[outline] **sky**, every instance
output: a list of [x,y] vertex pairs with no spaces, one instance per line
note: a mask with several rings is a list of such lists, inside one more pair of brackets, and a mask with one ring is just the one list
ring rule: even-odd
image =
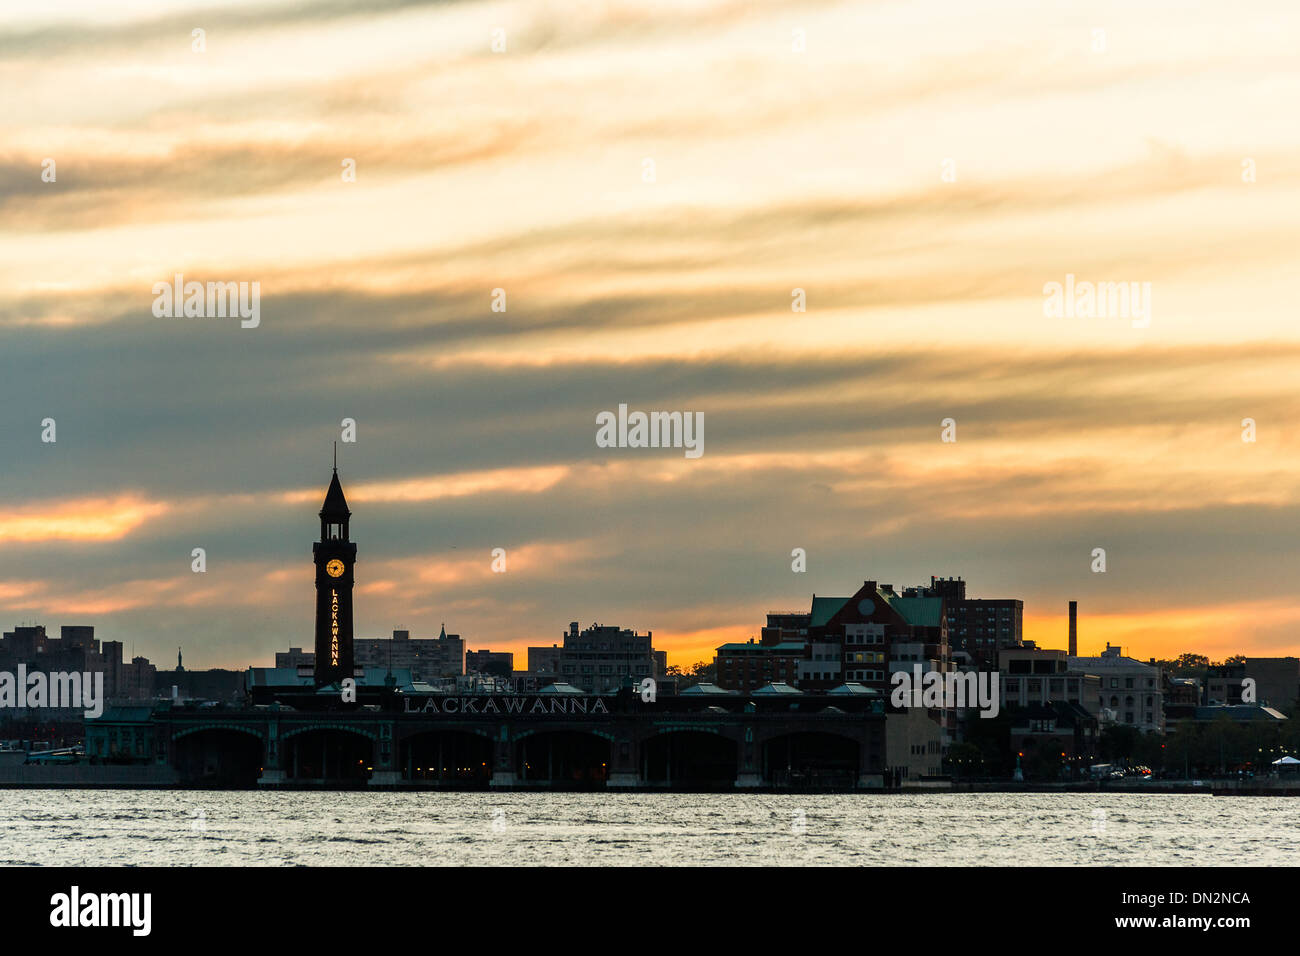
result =
[[[571,620],[648,630],[673,664],[710,660],[717,644],[756,637],[769,610],[807,610],[812,595],[851,595],[867,578],[899,587],[962,575],[972,597],[1023,599],[1026,638],[1064,648],[1068,600],[1079,600],[1081,653],[1116,643],[1134,657],[1300,655],[1295,536],[1300,517],[1300,277],[1295,268],[1300,201],[1300,6],[1279,2],[684,2],[248,2],[9,2],[0,18],[0,624],[86,625],[165,666],[182,646],[187,668],[269,666],[276,650],[313,644],[313,539],[343,419],[357,424],[337,453],[357,544],[356,636],[461,634],[471,649],[515,650],[558,642]],[[618,409],[702,413],[704,451],[598,446],[597,415]],[[259,283],[260,319],[155,316],[155,284],[185,280]],[[1047,288],[1068,279],[1149,289],[1146,317],[1051,312]]]

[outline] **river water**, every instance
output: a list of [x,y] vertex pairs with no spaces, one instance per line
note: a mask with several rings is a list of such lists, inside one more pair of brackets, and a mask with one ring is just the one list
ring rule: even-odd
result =
[[4,790],[0,792],[0,865],[650,865],[1157,865],[1295,865],[1300,863],[1300,798],[1138,794],[922,794],[918,795],[254,792],[103,790]]

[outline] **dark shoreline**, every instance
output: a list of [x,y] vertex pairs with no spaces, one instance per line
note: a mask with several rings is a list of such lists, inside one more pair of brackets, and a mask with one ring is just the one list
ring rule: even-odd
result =
[[113,780],[95,781],[63,781],[45,779],[26,781],[0,781],[0,790],[171,790],[193,792],[248,792],[271,793],[313,792],[366,793],[542,793],[653,794],[708,793],[811,795],[858,795],[881,796],[1007,793],[1012,794],[1132,794],[1143,795],[1196,794],[1218,796],[1300,796],[1300,781],[1274,786],[1238,786],[1236,781],[1205,781],[1201,786],[1179,781],[1123,786],[1082,783],[1043,784],[1029,783],[959,783],[952,786],[907,787],[899,789],[836,788],[832,787],[749,787],[732,789],[711,787],[617,787],[601,788],[556,786],[442,787],[422,785],[346,786],[307,783],[255,788],[194,783]]

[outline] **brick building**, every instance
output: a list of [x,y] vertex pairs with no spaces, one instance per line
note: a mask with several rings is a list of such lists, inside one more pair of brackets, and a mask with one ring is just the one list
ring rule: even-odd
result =
[[799,642],[789,642],[773,644],[756,643],[753,639],[747,642],[734,642],[719,646],[715,652],[715,684],[724,689],[745,692],[750,692],[769,683],[782,682],[797,686],[800,666],[804,659],[805,645]]

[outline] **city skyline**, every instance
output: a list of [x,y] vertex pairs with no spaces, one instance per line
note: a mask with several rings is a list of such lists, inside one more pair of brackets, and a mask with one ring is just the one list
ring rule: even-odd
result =
[[[529,647],[548,646],[558,646],[566,635],[562,634],[559,641],[553,640],[548,643],[545,636],[519,638],[512,641],[500,641],[497,646],[489,647],[485,644],[480,643],[471,648],[469,639],[465,641],[466,652],[475,651],[511,652],[516,655],[517,670],[522,670],[527,661],[527,651]],[[49,622],[33,620],[14,622],[12,626],[23,626],[42,625],[52,634],[62,627],[84,628],[88,626],[97,630],[97,635],[100,640],[121,640],[121,636],[111,637],[99,632],[93,622],[82,621],[76,624],[66,621]],[[1069,639],[1057,641],[1057,634],[1049,634],[1043,637],[1035,637],[1030,634],[1029,623],[1035,619],[1026,613],[1025,619],[1024,641],[1035,644],[1040,648],[1055,648],[1064,649],[1067,645]],[[672,664],[684,667],[701,660],[705,663],[710,663],[717,646],[709,645],[697,649],[698,657],[691,655],[696,654],[696,649],[677,653],[677,659],[672,660]],[[1101,647],[1090,650],[1084,634],[1079,632],[1079,655],[1089,656],[1112,648],[1112,642],[1107,639]],[[255,666],[261,662],[253,660],[242,663],[216,663],[203,665],[210,668],[227,669],[241,669],[248,666]],[[802,613],[792,604],[790,607],[770,607],[758,616],[761,621],[769,613]],[[295,649],[312,648],[312,641],[304,641],[301,645],[281,644],[272,651],[272,655]],[[973,592],[967,596],[974,600],[989,599],[1016,600],[1013,595],[1002,595],[978,594]],[[325,509],[329,509],[332,496],[339,487],[338,474],[336,469],[326,499]],[[1143,657],[1141,649],[1132,646],[1115,643],[1114,648],[1123,647],[1129,656]],[[926,582],[906,581],[896,587],[899,592],[908,587],[925,586]],[[1174,659],[1184,653],[1202,653],[1196,648],[1186,648],[1175,653],[1167,655],[1167,659]],[[758,641],[758,632],[763,629],[761,623],[750,630],[754,633],[744,640]],[[357,634],[373,641],[387,639],[389,635],[381,636],[369,634]],[[412,629],[398,625],[392,629],[394,634],[400,631],[410,633]],[[1240,654],[1249,656],[1249,649],[1235,651],[1233,655],[1223,655],[1224,659]],[[446,635],[445,620],[439,624],[439,631]],[[182,643],[176,647],[178,658],[185,648]],[[320,517],[323,523],[326,519],[326,511],[322,510]],[[134,642],[131,643],[130,656],[135,656]],[[962,575],[953,575],[954,579],[965,580]],[[1049,616],[1037,620],[1055,620]],[[653,629],[642,629],[648,633],[653,633]],[[341,503],[339,507],[346,509],[346,503]],[[570,626],[575,623],[586,623],[581,621],[570,622]],[[820,595],[812,594],[809,598],[814,598]],[[346,540],[347,533],[345,525],[344,534]],[[1216,655],[1205,655],[1211,659]],[[824,592],[820,597],[828,597]],[[1068,613],[1066,617],[1068,631]],[[610,625],[608,619],[604,625]],[[420,633],[415,637],[424,637]],[[320,640],[317,633],[315,640]],[[343,493],[339,490],[340,499]],[[884,587],[892,587],[886,583]],[[631,630],[639,630],[635,626]],[[591,622],[593,626],[598,622]]]
[[[1291,385],[1300,356],[1293,250],[1300,178],[1287,102],[1300,103],[1296,8],[1262,3],[1231,31],[1212,13],[1176,5],[946,5],[925,23],[897,4],[683,2],[649,8],[595,2],[561,13],[526,4],[381,2],[358,14],[335,2],[236,3],[199,13],[177,1],[78,3],[0,8],[0,83],[22,91],[0,113],[0,443],[0,621],[84,625],[162,661],[181,643],[193,667],[237,667],[311,640],[311,551],[321,484],[344,419],[355,420],[357,441],[338,446],[357,541],[356,634],[434,636],[444,621],[473,647],[509,650],[556,642],[571,619],[648,630],[675,664],[711,659],[716,645],[756,637],[766,611],[805,608],[811,594],[847,594],[868,577],[902,586],[962,574],[974,595],[1025,600],[1024,637],[1064,647],[1067,601],[1079,600],[1081,651],[1117,644],[1139,657],[1300,654],[1294,530],[1300,523],[1300,401]],[[619,407],[703,414],[704,453],[600,446],[597,416]],[[174,278],[260,284],[260,319],[159,317],[153,288]],[[1046,287],[1075,281],[1151,284],[1147,321],[1049,314]],[[791,571],[794,548],[807,551],[807,573]],[[192,549],[205,549],[207,571],[191,572]],[[1093,573],[1093,549],[1106,549],[1107,572]]]

